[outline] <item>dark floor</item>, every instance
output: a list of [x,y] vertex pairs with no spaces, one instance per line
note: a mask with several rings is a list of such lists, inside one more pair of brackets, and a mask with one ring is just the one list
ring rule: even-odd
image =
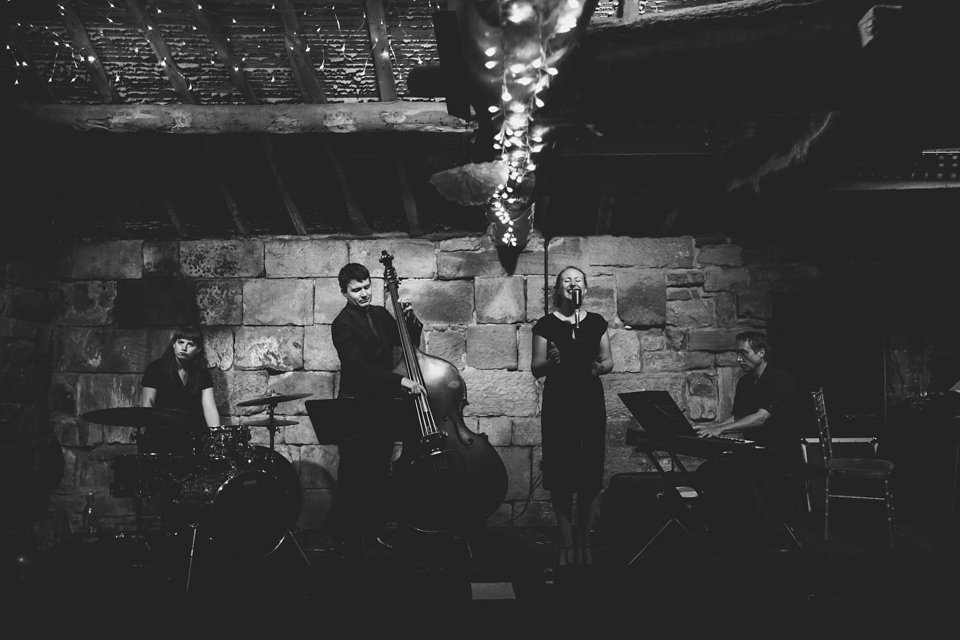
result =
[[391,552],[378,548],[342,550],[323,532],[297,530],[264,556],[243,548],[227,553],[202,536],[198,539],[188,580],[191,541],[187,534],[108,537],[88,544],[75,539],[38,556],[13,579],[10,603],[25,616],[36,612],[43,621],[64,619],[43,614],[73,607],[103,622],[152,627],[190,618],[192,625],[207,623],[220,630],[250,631],[257,626],[280,633],[333,626],[423,624],[435,630],[457,623],[466,631],[487,627],[503,635],[529,623],[534,629],[636,625],[636,629],[709,627],[729,623],[741,630],[773,624],[783,628],[843,620],[858,626],[910,623],[912,631],[956,624],[957,585],[954,545],[946,527],[901,518],[895,545],[889,546],[879,511],[838,511],[832,519],[830,541],[822,540],[821,518],[809,515],[794,523],[803,551],[794,547],[785,529],[768,522],[764,541],[750,553],[717,553],[719,562],[678,528],[671,527],[640,557],[631,562],[658,527],[642,532],[605,531],[599,526],[593,543],[594,566],[560,568],[553,529],[506,527],[475,530],[465,535],[415,533],[402,537],[403,546]]

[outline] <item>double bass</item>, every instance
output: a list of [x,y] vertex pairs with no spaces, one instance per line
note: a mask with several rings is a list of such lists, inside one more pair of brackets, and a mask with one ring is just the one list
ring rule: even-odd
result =
[[415,420],[406,416],[401,422],[411,425],[410,434],[405,434],[400,455],[393,465],[399,494],[398,505],[405,522],[414,529],[427,532],[449,531],[481,521],[499,508],[506,494],[508,481],[504,463],[486,436],[468,430],[463,418],[463,408],[468,404],[465,383],[456,367],[444,359],[426,354],[413,344],[405,322],[399,295],[399,278],[393,264],[393,256],[383,250],[380,261],[384,266],[384,277],[401,337],[402,360],[396,371],[420,384],[426,391],[410,398],[409,410],[415,414]]

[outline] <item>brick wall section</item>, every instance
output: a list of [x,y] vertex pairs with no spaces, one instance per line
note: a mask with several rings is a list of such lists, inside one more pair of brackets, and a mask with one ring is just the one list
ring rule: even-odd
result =
[[[626,429],[636,425],[616,394],[641,389],[667,389],[695,421],[715,421],[729,413],[736,376],[733,335],[747,327],[764,327],[771,316],[770,292],[779,288],[816,286],[817,270],[805,265],[743,265],[740,247],[730,244],[699,246],[694,238],[634,239],[618,237],[554,238],[547,244],[536,234],[519,258],[514,274],[505,273],[486,235],[445,239],[296,237],[233,240],[76,242],[66,271],[51,287],[59,303],[52,315],[59,329],[46,406],[70,468],[50,507],[67,512],[76,524],[84,492],[96,491],[101,512],[119,529],[134,526],[133,500],[109,496],[111,458],[134,451],[128,428],[92,425],[78,417],[88,410],[137,405],[140,375],[148,362],[161,354],[171,330],[115,327],[117,280],[176,275],[192,280],[223,422],[231,424],[264,418],[263,407],[236,407],[239,402],[268,394],[311,394],[310,400],[336,397],[340,364],[330,339],[330,324],[344,304],[336,277],[344,262],[362,262],[372,271],[376,301],[383,303],[381,252],[387,249],[401,278],[400,296],[411,301],[425,325],[424,350],[453,363],[466,383],[468,402],[463,414],[468,427],[489,437],[507,466],[510,480],[506,500],[490,522],[512,521],[517,525],[550,523],[549,495],[538,484],[540,457],[540,386],[530,372],[531,327],[544,313],[544,289],[564,266],[575,265],[586,270],[590,290],[584,306],[609,320],[615,372],[603,378],[608,414],[606,479],[620,472],[654,469],[644,457],[623,444]],[[298,473],[304,497],[299,526],[320,528],[327,524],[335,498],[338,448],[318,443],[302,400],[278,405],[276,417],[298,423],[278,430],[275,445]],[[254,444],[267,447],[270,437],[265,427],[251,427]],[[5,318],[4,331],[15,334],[17,324]],[[550,274],[544,279],[545,249]]]

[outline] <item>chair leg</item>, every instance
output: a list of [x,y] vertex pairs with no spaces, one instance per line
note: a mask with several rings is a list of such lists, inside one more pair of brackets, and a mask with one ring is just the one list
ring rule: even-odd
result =
[[886,513],[891,546],[895,545],[895,515],[893,499],[892,482],[888,479],[885,483]]
[[824,512],[824,540],[828,540],[829,516],[830,488],[829,476],[825,480]]

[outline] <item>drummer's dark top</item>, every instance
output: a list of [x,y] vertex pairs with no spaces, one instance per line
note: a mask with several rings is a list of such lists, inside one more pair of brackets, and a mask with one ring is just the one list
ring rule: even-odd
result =
[[164,370],[162,360],[155,360],[149,364],[142,379],[142,386],[156,389],[155,408],[172,409],[197,413],[202,420],[203,411],[201,398],[203,389],[214,387],[212,377],[207,369],[200,369],[200,389],[193,393],[189,392],[178,376],[171,377]]
[[202,401],[202,391],[213,386],[213,381],[208,369],[200,370],[200,389],[191,394],[177,375],[170,376],[164,369],[162,360],[156,360],[149,364],[142,379],[142,386],[156,389],[155,407],[159,409],[168,409],[186,411],[196,416],[196,423],[192,429],[170,429],[152,430],[141,437],[141,449],[148,452],[161,453],[188,454],[192,451],[196,440],[205,430],[206,424],[203,414]]

